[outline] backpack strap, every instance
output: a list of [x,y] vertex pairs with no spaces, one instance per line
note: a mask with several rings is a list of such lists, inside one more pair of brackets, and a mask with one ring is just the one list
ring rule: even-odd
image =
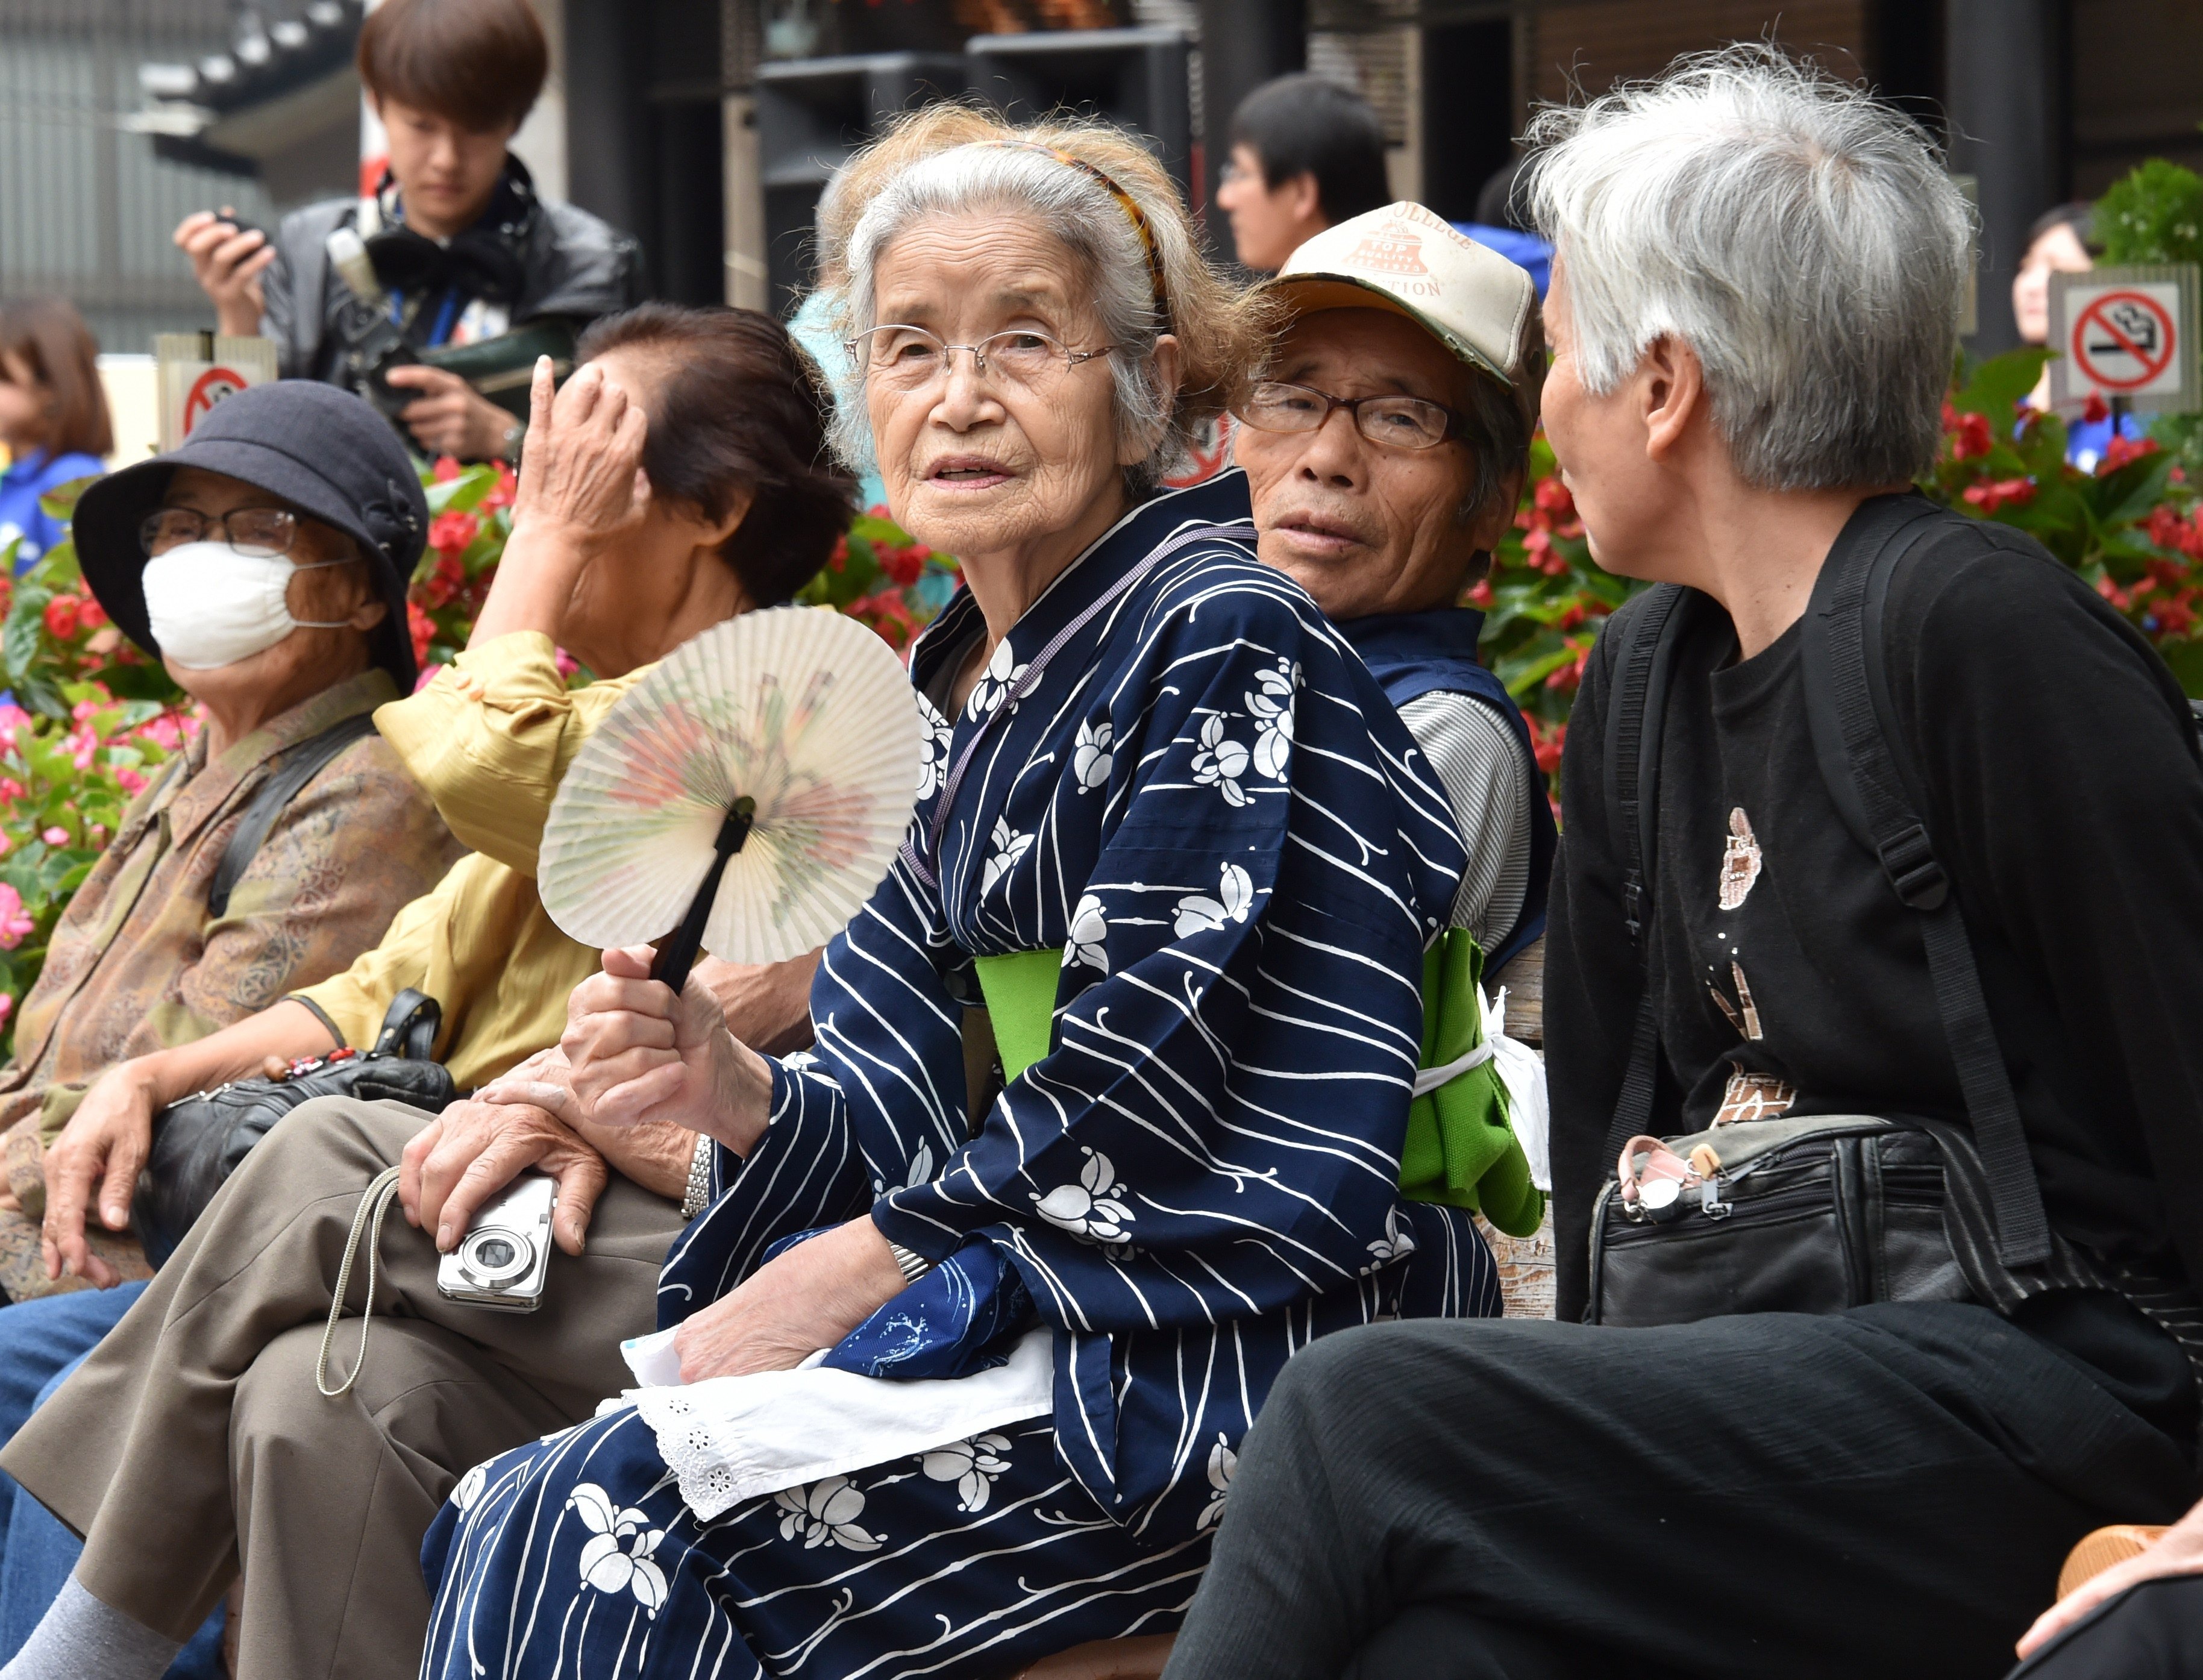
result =
[[360,712],[286,752],[277,769],[255,790],[239,824],[224,849],[210,885],[206,908],[211,920],[225,915],[231,893],[257,854],[277,818],[310,780],[351,744],[375,732],[372,714]]
[[1692,592],[1680,585],[1660,584],[1645,592],[1642,606],[1627,620],[1627,638],[1617,654],[1615,693],[1607,713],[1604,760],[1607,809],[1615,813],[1624,855],[1622,905],[1627,927],[1638,954],[1641,984],[1628,1060],[1604,1153],[1615,1156],[1629,1137],[1648,1130],[1656,1098],[1659,1055],[1657,1015],[1651,977],[1651,872],[1657,851],[1659,768],[1664,711],[1680,630],[1687,615],[1681,610]]
[[1989,1186],[2000,1259],[2008,1269],[2041,1264],[2051,1257],[2050,1228],[2007,1068],[1993,1029],[1961,909],[1921,817],[1916,784],[1892,751],[1898,736],[1882,658],[1882,608],[1897,566],[1948,517],[1913,496],[1892,496],[1869,505],[1846,527],[1816,581],[1800,646],[1808,720],[1823,778],[1849,830],[1880,866],[1897,898],[1918,915],[1936,1001]]

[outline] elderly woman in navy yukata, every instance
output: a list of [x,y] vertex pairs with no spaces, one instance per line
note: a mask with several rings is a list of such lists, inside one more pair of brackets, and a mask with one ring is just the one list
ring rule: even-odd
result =
[[[682,1381],[468,1474],[423,1551],[437,1592],[424,1675],[995,1675],[1086,1642],[1175,1630],[1204,1565],[1243,1435],[1288,1358],[1315,1336],[1381,1317],[1496,1314],[1495,1269],[1465,1210],[1401,1197],[1401,1151],[1422,1035],[1423,953],[1448,925],[1465,864],[1445,794],[1381,689],[1296,583],[1257,560],[1243,476],[1158,492],[1188,428],[1238,397],[1264,355],[1263,302],[1234,298],[1205,267],[1170,181],[1140,147],[1110,129],[1058,124],[974,140],[958,110],[897,134],[895,169],[873,171],[836,303],[853,345],[844,453],[878,463],[895,516],[925,542],[963,556],[967,584],[918,645],[912,666],[932,738],[909,842],[869,904],[828,949],[812,993],[815,1053],[777,1062],[734,1040],[700,987],[676,998],[647,977],[648,951],[614,951],[575,995],[566,1044],[579,1097],[605,1123],[670,1119],[716,1138],[715,1203],[675,1245],[659,1296]],[[729,1424],[713,1379],[761,1373],[920,1379],[858,1387],[908,1397],[865,1416],[823,1402],[798,1433],[807,1474],[773,1483],[743,1458],[770,1431]]]

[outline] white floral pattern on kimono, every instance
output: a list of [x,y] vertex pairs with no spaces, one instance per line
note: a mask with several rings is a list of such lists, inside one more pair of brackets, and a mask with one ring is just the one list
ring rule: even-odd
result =
[[1199,784],[1215,787],[1227,804],[1236,807],[1248,805],[1249,800],[1240,784],[1252,760],[1248,748],[1227,736],[1227,719],[1221,713],[1212,713],[1202,724],[1200,735],[1200,749],[1192,759],[1192,773]]
[[1297,664],[1281,660],[1277,670],[1260,674],[1258,689],[1245,695],[1248,710],[1258,726],[1257,742],[1251,756],[1255,769],[1267,778],[1282,782],[1286,778],[1293,738],[1293,703],[1301,677]]
[[995,1482],[1009,1469],[1010,1440],[1001,1434],[988,1432],[951,1443],[926,1453],[921,1458],[921,1470],[930,1480],[956,1483],[960,1510],[975,1513],[985,1509]]
[[1237,1455],[1220,1435],[1209,1451],[1206,1470],[1207,1479],[1212,1490],[1208,1502],[1196,1518],[1196,1528],[1205,1530],[1212,1528],[1222,1518],[1237,1464]]
[[859,1553],[877,1550],[883,1541],[858,1523],[865,1506],[865,1497],[846,1476],[836,1476],[773,1495],[783,1514],[779,1526],[782,1537],[792,1540],[800,1536],[806,1550],[829,1544]]
[[621,1508],[597,1485],[582,1482],[569,1495],[569,1506],[594,1534],[579,1555],[579,1571],[583,1582],[598,1592],[617,1594],[631,1590],[638,1603],[653,1617],[667,1596],[667,1579],[651,1555],[664,1538],[664,1530],[649,1527],[649,1515],[635,1508]]
[[1089,1149],[1077,1183],[1059,1186],[1044,1197],[1034,1196],[1035,1211],[1051,1224],[1090,1241],[1119,1244],[1131,1240],[1126,1228],[1136,1217],[1123,1198],[1127,1192],[1118,1180],[1108,1156]]

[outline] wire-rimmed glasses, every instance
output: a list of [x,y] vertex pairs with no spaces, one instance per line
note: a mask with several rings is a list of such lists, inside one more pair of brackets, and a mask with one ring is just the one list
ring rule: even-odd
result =
[[150,557],[216,535],[238,554],[255,558],[271,558],[289,553],[297,534],[298,518],[292,512],[279,508],[253,507],[233,510],[226,515],[207,516],[192,508],[171,507],[155,511],[142,522],[139,533],[145,551]]
[[1243,423],[1259,430],[1275,432],[1312,432],[1320,429],[1334,409],[1347,410],[1359,435],[1374,442],[1416,450],[1433,448],[1457,433],[1461,417],[1442,405],[1408,395],[1382,394],[1347,399],[1309,387],[1279,382],[1263,382],[1256,384],[1236,415]]
[[992,334],[974,344],[950,344],[924,328],[902,324],[878,326],[848,341],[848,348],[870,377],[899,391],[913,392],[927,387],[947,371],[957,350],[971,352],[977,374],[1030,388],[1045,386],[1082,363],[1111,353],[1115,346],[1074,352],[1048,333],[1031,328],[1011,329]]

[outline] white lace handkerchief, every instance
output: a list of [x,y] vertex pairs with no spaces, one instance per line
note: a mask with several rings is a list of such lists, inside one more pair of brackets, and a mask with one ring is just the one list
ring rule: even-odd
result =
[[[1025,1334],[1003,1366],[953,1380],[891,1381],[809,1364],[804,1368],[628,1391],[625,1396],[653,1430],[663,1458],[675,1473],[684,1500],[700,1519],[709,1521],[744,1500],[923,1452],[1005,1424],[1048,1413],[1053,1405],[1052,1332],[1043,1326]],[[641,1375],[654,1350],[644,1346],[629,1357]]]

